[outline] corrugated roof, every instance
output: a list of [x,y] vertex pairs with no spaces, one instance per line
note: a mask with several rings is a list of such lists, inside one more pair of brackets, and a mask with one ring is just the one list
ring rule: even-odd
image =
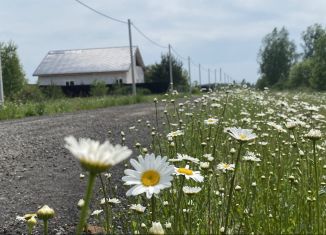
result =
[[[105,72],[120,71],[128,71],[130,67],[130,51],[129,47],[110,47],[108,48],[82,49],[66,50],[59,50],[49,51],[48,53],[34,72],[33,76],[48,75],[70,74],[89,73]],[[140,53],[137,47],[133,47],[133,53],[136,54],[137,64],[144,66]]]

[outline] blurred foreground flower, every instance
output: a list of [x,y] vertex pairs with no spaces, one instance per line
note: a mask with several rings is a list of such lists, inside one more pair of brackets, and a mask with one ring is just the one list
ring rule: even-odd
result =
[[167,157],[155,156],[154,154],[148,154],[144,156],[139,156],[137,161],[133,159],[130,160],[131,165],[133,166],[135,170],[127,169],[124,171],[126,175],[122,179],[125,183],[125,185],[135,185],[127,191],[126,195],[129,196],[133,195],[134,196],[144,193],[146,193],[147,198],[151,198],[155,194],[159,194],[160,190],[171,186],[171,182],[173,178],[172,174],[174,171],[174,166],[169,164],[167,161]]
[[101,145],[100,142],[89,139],[80,138],[78,142],[73,135],[65,138],[66,143],[65,147],[79,160],[81,165],[85,170],[89,171],[89,176],[88,181],[87,188],[84,199],[85,203],[82,208],[79,222],[77,228],[76,234],[79,235],[82,233],[86,220],[90,201],[91,200],[92,192],[96,177],[96,175],[119,163],[127,158],[131,155],[132,151],[124,146],[117,145],[113,146],[108,140]]
[[97,141],[89,139],[81,138],[77,141],[74,136],[70,136],[65,138],[66,143],[65,147],[78,159],[79,159],[80,163],[84,169],[88,171],[96,174],[107,170],[108,168],[117,164],[124,160],[130,156],[132,152],[131,150],[124,146],[118,145],[113,146],[108,140],[102,144]]
[[149,230],[149,234],[158,235],[162,235],[164,234],[164,230],[160,222],[152,222],[152,226]]

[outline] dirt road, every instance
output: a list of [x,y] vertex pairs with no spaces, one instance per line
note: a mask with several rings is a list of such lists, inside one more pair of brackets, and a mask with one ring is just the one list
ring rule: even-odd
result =
[[[56,210],[56,217],[52,220],[50,225],[53,234],[65,234],[78,221],[78,210],[76,206],[78,200],[82,198],[86,182],[79,179],[79,175],[82,171],[78,163],[64,147],[64,137],[71,135],[78,137],[87,137],[102,141],[108,138],[110,130],[112,133],[110,139],[114,143],[121,143],[121,131],[126,132],[126,145],[131,148],[137,140],[143,144],[148,144],[150,140],[150,128],[144,128],[146,120],[154,124],[155,106],[151,103],[117,107],[46,117],[36,117],[17,120],[0,122],[0,234],[9,234],[26,233],[25,225],[15,220],[16,216],[35,211],[42,205],[47,204]],[[118,184],[123,173],[123,163],[112,169],[114,181]],[[132,126],[136,126],[132,131],[128,128]],[[124,191],[119,190],[122,196]],[[139,118],[143,121],[138,123]],[[137,155],[134,150],[133,156]]]

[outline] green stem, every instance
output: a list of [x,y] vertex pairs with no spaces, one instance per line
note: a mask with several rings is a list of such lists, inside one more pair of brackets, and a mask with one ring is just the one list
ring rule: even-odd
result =
[[48,235],[48,221],[46,218],[44,221],[44,235]]
[[78,224],[76,233],[77,235],[81,235],[82,231],[83,231],[84,225],[86,221],[88,212],[89,205],[91,198],[92,194],[92,190],[95,182],[96,176],[96,174],[94,173],[89,173],[88,183],[84,199],[85,203],[83,207],[80,215],[80,219]]
[[156,204],[155,203],[155,197],[153,194],[151,200],[151,204],[152,216],[151,214],[152,218],[152,222],[156,222],[156,216],[155,211],[156,213],[155,208]]
[[318,174],[317,165],[316,148],[316,144],[314,139],[313,142],[313,146],[314,164],[315,182],[315,189],[316,201],[317,219],[317,234],[320,234],[320,214],[319,197],[319,191]]
[[101,174],[99,174],[99,176],[101,184],[104,197],[105,201],[104,205],[106,221],[106,230],[107,234],[109,233],[110,229],[110,221],[109,208],[107,200],[109,199],[107,194],[106,192],[106,188],[103,181]]
[[234,173],[232,177],[231,182],[229,193],[229,197],[228,200],[226,216],[225,225],[225,233],[227,233],[229,218],[230,211],[231,207],[232,200],[234,187],[236,172],[237,174],[237,169],[239,168],[240,154],[242,146],[242,142],[240,142],[240,144],[236,161],[235,166]]

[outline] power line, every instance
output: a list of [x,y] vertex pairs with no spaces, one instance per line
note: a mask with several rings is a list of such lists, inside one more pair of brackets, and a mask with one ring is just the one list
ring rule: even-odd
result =
[[87,8],[96,13],[109,19],[120,23],[127,24],[129,24],[125,21],[121,20],[118,19],[105,14],[93,8],[79,0],[74,0],[77,2]]
[[135,24],[132,23],[132,25],[139,34],[140,34],[150,42],[158,47],[159,47],[163,49],[168,49],[168,47],[166,46],[164,46],[156,42],[150,38],[137,27],[136,28]]
[[171,46],[172,51],[176,54],[176,56],[185,61],[187,61],[187,58],[186,58],[182,56]]

